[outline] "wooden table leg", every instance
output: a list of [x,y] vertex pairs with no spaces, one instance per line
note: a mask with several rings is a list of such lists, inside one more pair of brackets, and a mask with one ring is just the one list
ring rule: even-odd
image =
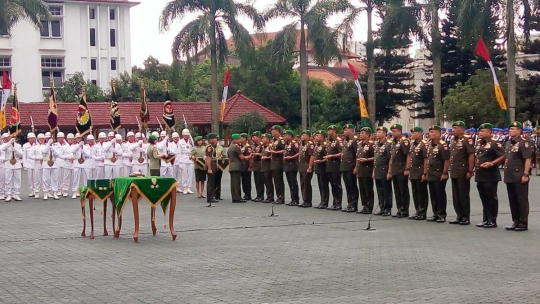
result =
[[152,232],[155,237],[157,230],[155,223],[155,218],[156,208],[152,207],[151,208],[151,222]]
[[172,238],[173,241],[176,240],[177,234],[175,230],[174,229],[174,217],[176,205],[176,191],[171,191],[170,198],[169,218],[169,225]]
[[85,237],[86,235],[85,230],[86,232],[86,224],[85,209],[85,205],[81,205],[82,213],[83,229],[80,236]]
[[91,224],[91,228],[90,239],[94,239],[94,197],[92,194],[89,198],[90,219]]
[[139,212],[138,203],[139,195],[137,191],[133,190],[131,192],[131,197],[133,209],[135,225],[135,229],[134,231],[133,238],[135,242],[138,242],[139,234]]
[[106,198],[103,202],[103,230],[104,228],[103,236],[108,236],[107,226],[106,224],[107,206],[107,200]]
[[117,231],[116,228],[115,222],[117,213],[116,212],[116,208],[114,198],[111,197],[110,202],[111,200],[111,206],[112,212],[111,216],[112,220],[112,224],[113,234],[116,239],[118,237],[116,231]]

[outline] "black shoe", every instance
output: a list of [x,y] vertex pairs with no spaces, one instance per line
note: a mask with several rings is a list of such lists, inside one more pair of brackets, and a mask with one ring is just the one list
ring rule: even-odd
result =
[[446,222],[446,218],[442,217],[439,217],[436,222],[439,223],[445,223]]
[[219,202],[219,201],[215,199],[211,199],[206,201],[209,203],[215,203]]
[[367,209],[364,209],[362,213],[365,214],[372,214],[372,210],[365,208]]
[[310,208],[312,207],[312,203],[310,202],[303,202],[305,203],[301,206],[304,208]]
[[440,218],[439,217],[434,215],[434,216],[427,218],[426,221],[431,222],[438,222],[436,221]]
[[250,201],[252,200],[252,198],[247,196],[245,196],[244,195],[243,200]]
[[518,225],[517,223],[514,223],[510,226],[505,227],[506,230],[510,230],[512,231],[516,230],[516,229]]
[[314,208],[318,209],[326,209],[328,205],[324,203],[320,203],[319,205]]
[[399,218],[407,218],[409,217],[409,213],[401,213],[396,217]]
[[215,199],[219,200],[223,200],[223,198],[219,197]]
[[483,226],[483,228],[496,228],[497,226],[497,224],[492,222],[486,222]]
[[518,225],[515,229],[515,231],[527,231],[528,229],[526,225],[524,224],[518,224]]
[[278,205],[282,205],[285,203],[283,201],[277,200],[279,201],[275,201],[274,204]]
[[415,218],[415,220],[420,220],[418,221],[422,220],[426,220],[426,217],[421,215],[417,215]]
[[416,214],[412,215],[407,218],[410,220],[415,220],[418,215]]
[[263,200],[260,198],[256,198],[251,201],[255,202],[260,202]]
[[480,228],[485,226],[485,225],[489,222],[485,221],[484,222],[476,224],[475,226]]
[[302,203],[297,205],[297,207],[301,207],[301,208],[305,206],[303,205],[307,203],[306,202],[302,202]]
[[457,218],[457,219],[450,221],[449,220],[449,224],[458,224],[463,221],[462,220],[462,219]]
[[342,209],[341,205],[335,205],[331,206],[330,208],[330,206],[326,208],[328,210],[337,211]]
[[389,210],[385,210],[382,214],[382,216],[392,216],[391,211]]
[[401,215],[401,214],[398,210],[398,212],[392,215],[392,217],[400,217]]
[[290,203],[292,204],[289,206],[298,206],[299,204],[299,202],[298,201],[294,201]]
[[349,208],[345,209],[345,212],[349,213],[353,213],[357,211],[353,208],[355,207],[347,207]]
[[247,201],[242,199],[240,200],[233,200],[232,203],[244,203]]
[[373,215],[383,215],[383,211],[379,211],[381,210],[378,211],[373,213]]
[[470,225],[470,221],[468,220],[464,220],[460,222],[459,221],[459,225]]
[[264,203],[272,203],[275,201],[272,199],[267,199],[262,201]]

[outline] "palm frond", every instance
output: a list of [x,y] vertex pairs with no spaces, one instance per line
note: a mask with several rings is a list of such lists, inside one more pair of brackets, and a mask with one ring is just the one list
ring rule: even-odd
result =
[[283,27],[284,28],[275,36],[273,46],[274,50],[273,51],[274,55],[280,60],[286,60],[287,56],[295,52],[294,48],[297,42],[297,33],[296,35],[297,30],[298,22],[293,22]]
[[189,59],[194,55],[198,53],[198,51],[203,49],[210,44],[210,39],[211,19],[213,15],[209,13],[205,13],[194,20],[185,25],[179,33],[175,37],[173,41],[172,49],[171,49],[174,60],[180,60],[183,55]]
[[50,18],[50,13],[47,4],[41,0],[0,0],[0,30],[9,34],[14,25],[22,20],[26,20],[32,24],[38,29],[42,27],[41,20],[46,20]]
[[160,31],[164,32],[169,30],[170,26],[175,20],[184,18],[186,14],[200,12],[207,12],[210,10],[210,6],[203,0],[173,0],[168,2],[162,11],[160,18],[159,25]]
[[341,60],[341,51],[340,47],[341,33],[335,30],[330,29],[329,27],[323,26],[324,27],[319,27],[317,32],[313,33],[308,29],[308,38],[312,47],[312,56],[316,64],[323,66],[324,65],[328,65],[329,62],[335,59]]
[[262,16],[265,21],[280,17],[284,18],[289,17],[294,17],[292,16],[298,17],[299,15],[298,14],[293,8],[290,0],[278,0],[275,4],[275,5],[265,11]]
[[240,23],[235,19],[230,18],[226,18],[225,20],[231,32],[233,40],[234,40],[235,50],[244,61],[247,62],[254,58],[254,44],[251,36],[248,30]]
[[223,24],[220,22],[216,22],[215,30],[216,38],[216,52],[218,57],[217,58],[220,65],[222,65],[226,60],[228,53],[227,40],[224,33],[223,28]]
[[358,20],[361,14],[366,9],[363,7],[351,7],[349,12],[344,18],[340,24],[338,25],[337,30],[343,33],[348,39],[352,39],[353,33],[355,29]]
[[264,17],[261,13],[259,13],[257,9],[251,5],[246,4],[236,3],[236,6],[238,15],[243,15],[247,17],[251,20],[252,20],[254,26],[257,32],[261,32],[264,28],[265,27],[266,21]]

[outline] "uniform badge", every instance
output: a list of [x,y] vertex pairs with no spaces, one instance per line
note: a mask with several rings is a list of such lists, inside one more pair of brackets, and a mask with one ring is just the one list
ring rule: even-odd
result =
[[409,141],[404,141],[403,145],[404,144],[406,146],[410,145],[409,144]]
[[491,148],[491,144],[489,143],[487,144],[486,144],[485,148],[487,149]]
[[299,147],[298,143],[294,143],[294,147],[297,148]]
[[339,146],[343,147],[343,143],[344,142],[340,141],[338,142]]
[[469,138],[468,141],[469,144],[472,145],[473,145],[473,139],[471,138]]
[[206,150],[206,152],[212,152],[212,149],[209,145]]
[[502,146],[502,144],[501,143],[497,143],[497,147],[501,148]]
[[524,145],[525,148],[529,148],[529,143],[527,142],[525,142]]

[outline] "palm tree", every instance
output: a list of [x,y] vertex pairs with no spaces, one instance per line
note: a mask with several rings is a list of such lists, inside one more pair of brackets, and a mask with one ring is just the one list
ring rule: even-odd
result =
[[43,18],[47,19],[51,16],[47,5],[43,0],[0,0],[0,33],[5,33],[9,34],[14,25],[22,20],[27,20],[37,28],[41,28],[41,21]]
[[235,45],[236,52],[241,56],[248,56],[253,53],[254,45],[248,30],[238,22],[238,17],[243,15],[252,20],[255,28],[261,30],[265,23],[262,17],[253,6],[237,3],[233,0],[173,0],[166,5],[161,14],[160,21],[160,30],[164,32],[169,30],[172,23],[176,20],[182,20],[187,14],[198,13],[196,19],[186,24],[175,37],[172,46],[172,55],[176,61],[184,57],[191,59],[201,50],[205,49],[210,51],[211,73],[211,96],[212,118],[211,131],[217,133],[219,129],[219,112],[218,81],[217,77],[218,61],[221,65],[226,59],[228,52],[224,30],[228,28],[232,35]]
[[307,47],[308,41],[312,48],[312,56],[315,62],[320,65],[328,64],[329,61],[336,58],[341,59],[340,44],[341,34],[337,31],[331,29],[327,24],[327,18],[332,14],[346,11],[347,7],[346,3],[330,0],[278,0],[276,4],[264,13],[264,19],[267,20],[280,17],[294,20],[285,26],[276,36],[274,41],[275,51],[278,54],[285,55],[295,52],[294,48],[297,43],[297,30],[300,31],[299,53],[300,61],[300,65],[299,69],[301,78],[301,108],[302,128],[307,130],[309,123],[308,110]]

